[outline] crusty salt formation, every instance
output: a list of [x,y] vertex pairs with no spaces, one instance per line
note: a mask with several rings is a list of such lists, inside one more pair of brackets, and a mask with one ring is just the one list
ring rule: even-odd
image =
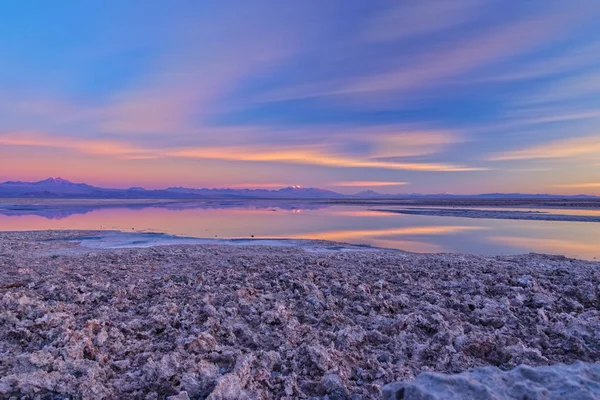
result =
[[88,399],[196,399],[319,398],[340,399],[381,398],[384,384],[413,378],[423,371],[455,373],[482,366],[495,366],[505,370],[525,363],[532,366],[600,360],[600,264],[552,256],[536,255],[485,257],[454,254],[417,254],[382,251],[352,251],[308,252],[298,248],[197,245],[90,251],[73,243],[55,239],[91,235],[86,232],[0,233],[0,398],[35,399],[81,398]]

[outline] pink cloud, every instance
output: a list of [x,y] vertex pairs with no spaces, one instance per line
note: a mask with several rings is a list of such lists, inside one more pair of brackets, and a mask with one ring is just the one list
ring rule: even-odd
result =
[[397,186],[401,186],[411,184],[408,182],[372,181],[349,181],[347,182],[342,182],[332,183],[331,186],[344,187],[380,187]]

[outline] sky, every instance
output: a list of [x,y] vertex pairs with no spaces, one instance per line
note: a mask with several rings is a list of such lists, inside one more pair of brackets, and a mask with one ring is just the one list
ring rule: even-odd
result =
[[293,185],[321,187],[347,194],[368,189],[389,193],[471,193],[510,192],[576,194],[600,194],[600,2],[596,0],[380,0],[276,1],[130,0],[78,1],[20,0],[0,3],[0,180],[40,180],[51,176],[108,187],[144,186],[151,189],[170,186],[275,188]]

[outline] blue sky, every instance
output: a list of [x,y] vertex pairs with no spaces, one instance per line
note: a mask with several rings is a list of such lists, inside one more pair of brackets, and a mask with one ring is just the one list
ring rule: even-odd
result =
[[352,192],[369,188],[385,192],[539,192],[600,194],[600,2],[584,0],[479,0],[243,2],[221,1],[22,1],[0,5],[0,179],[40,179],[53,176],[111,186],[275,187],[296,184]]

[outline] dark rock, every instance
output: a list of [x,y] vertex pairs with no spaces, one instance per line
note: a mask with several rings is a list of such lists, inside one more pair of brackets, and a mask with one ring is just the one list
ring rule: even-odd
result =
[[320,382],[319,386],[322,393],[327,395],[331,400],[342,400],[347,399],[348,395],[346,388],[339,375],[331,373],[323,376]]

